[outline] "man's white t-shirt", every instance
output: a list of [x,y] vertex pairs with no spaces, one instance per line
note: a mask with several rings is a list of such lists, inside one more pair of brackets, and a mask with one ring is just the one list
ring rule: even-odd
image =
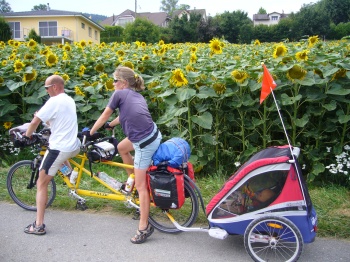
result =
[[49,148],[63,152],[71,152],[75,150],[80,147],[80,142],[78,138],[77,139],[78,127],[76,110],[76,106],[74,100],[65,93],[60,94],[49,98],[49,99],[41,109],[37,112],[36,116],[44,122],[48,122],[51,130],[51,134],[49,140]]

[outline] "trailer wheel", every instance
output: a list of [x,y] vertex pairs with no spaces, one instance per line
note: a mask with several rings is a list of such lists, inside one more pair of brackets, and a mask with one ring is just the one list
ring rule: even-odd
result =
[[288,261],[290,262],[298,260],[302,252],[304,243],[299,229],[295,225],[295,224],[288,219],[283,217],[271,216],[266,216],[253,220],[247,227],[244,234],[244,243],[246,251],[254,261]]

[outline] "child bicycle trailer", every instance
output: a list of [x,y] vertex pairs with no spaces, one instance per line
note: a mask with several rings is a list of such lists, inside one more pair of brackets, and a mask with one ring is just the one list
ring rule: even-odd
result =
[[216,228],[224,230],[229,234],[237,234],[244,235],[244,244],[249,255],[256,261],[295,261],[300,257],[304,243],[311,243],[315,240],[317,225],[317,217],[310,198],[307,187],[302,175],[297,159],[300,149],[295,147],[293,148],[287,145],[267,148],[255,154],[228,179],[221,189],[211,200],[206,207],[206,214],[211,228]]

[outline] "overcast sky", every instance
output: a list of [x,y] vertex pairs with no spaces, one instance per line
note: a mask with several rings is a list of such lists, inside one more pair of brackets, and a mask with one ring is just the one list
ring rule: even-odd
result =
[[[85,13],[96,14],[108,16],[117,15],[128,9],[135,11],[135,1],[137,4],[137,12],[160,12],[161,0],[79,0],[57,0],[53,1],[45,0],[6,0],[9,4],[14,12],[29,11],[36,5],[45,4],[49,3],[51,9],[69,11],[73,11]],[[269,13],[275,12],[284,13],[298,12],[303,4],[315,3],[319,0],[309,1],[311,0],[291,0],[287,1],[277,0],[243,0],[239,1],[229,0],[179,0],[178,5],[185,4],[189,5],[191,9],[206,9],[207,15],[215,16],[215,14],[226,11],[230,12],[240,10],[248,13],[248,17],[252,19],[253,15],[257,13],[260,7],[262,7]]]

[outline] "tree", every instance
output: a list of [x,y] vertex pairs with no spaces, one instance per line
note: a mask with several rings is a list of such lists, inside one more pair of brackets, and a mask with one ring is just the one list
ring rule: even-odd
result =
[[0,13],[5,13],[12,12],[12,10],[9,3],[8,3],[4,0],[0,0]]
[[2,41],[6,42],[12,38],[12,34],[11,29],[9,25],[4,19],[5,18],[0,17],[0,41]]
[[124,41],[129,42],[142,41],[147,43],[151,43],[158,42],[159,40],[160,30],[159,32],[159,27],[154,24],[148,20],[143,18],[136,18],[134,22],[126,24],[123,34],[123,37]]
[[185,4],[182,4],[176,8],[179,10],[190,10],[190,5]]
[[262,7],[261,6],[258,12],[258,14],[267,14],[267,11]]
[[43,4],[38,4],[40,5],[34,5],[34,6],[31,11],[37,11],[42,10],[46,11],[47,9],[47,5]]
[[37,43],[41,43],[41,36],[40,36],[36,33],[35,29],[32,28],[29,32],[28,37],[28,39],[32,39],[36,41]]
[[123,40],[122,36],[124,29],[123,27],[119,26],[104,26],[105,30],[101,32],[101,42],[109,43],[112,42],[122,42]]
[[337,25],[337,24],[342,23],[340,22],[346,23],[350,21],[350,12],[349,14],[350,6],[350,0],[323,0],[322,5],[325,9],[325,11],[329,14],[331,21]]
[[169,27],[171,30],[171,36],[172,34],[171,42],[177,43],[192,42],[198,42],[198,39],[200,22],[202,18],[201,14],[197,13],[191,13],[189,18],[185,15],[184,15],[180,18],[176,17],[169,23]]
[[170,17],[175,9],[176,11],[178,0],[162,0],[161,3],[161,5],[160,10],[165,12],[168,13],[168,14]]

